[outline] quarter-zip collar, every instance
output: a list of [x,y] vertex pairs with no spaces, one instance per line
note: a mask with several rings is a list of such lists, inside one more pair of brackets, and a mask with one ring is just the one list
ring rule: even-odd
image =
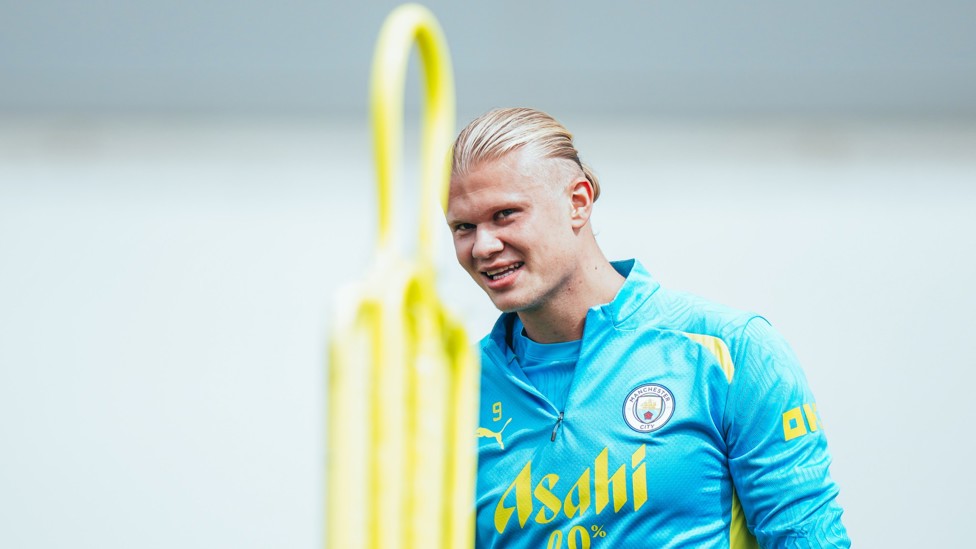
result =
[[[629,318],[641,308],[644,304],[660,287],[659,283],[653,279],[640,262],[635,259],[611,262],[611,264],[626,280],[613,300],[609,303],[592,307],[587,314],[587,323],[598,319],[609,322],[618,329]],[[492,330],[481,343],[484,351],[492,354],[498,363],[509,364],[516,358],[512,350],[512,334],[516,313],[503,313],[496,322]],[[584,325],[583,348],[586,346],[586,329]]]

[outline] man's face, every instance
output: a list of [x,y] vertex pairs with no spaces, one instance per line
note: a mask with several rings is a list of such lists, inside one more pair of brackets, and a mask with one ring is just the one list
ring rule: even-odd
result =
[[507,312],[538,309],[568,289],[578,263],[575,256],[577,240],[571,213],[573,209],[571,190],[574,177],[582,177],[582,172],[571,162],[559,159],[539,159],[526,149],[518,149],[497,160],[481,163],[464,176],[452,178],[447,209],[447,220],[452,233],[458,262],[487,294],[498,309]]

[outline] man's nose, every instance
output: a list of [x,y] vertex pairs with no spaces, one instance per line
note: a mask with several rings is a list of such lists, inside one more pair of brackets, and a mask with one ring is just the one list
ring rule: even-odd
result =
[[474,245],[472,251],[472,256],[477,259],[485,259],[498,252],[503,249],[503,245],[497,234],[493,231],[480,228],[476,230]]

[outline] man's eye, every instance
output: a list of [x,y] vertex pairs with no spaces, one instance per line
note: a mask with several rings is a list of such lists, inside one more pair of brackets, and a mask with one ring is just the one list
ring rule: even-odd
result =
[[502,219],[510,216],[515,213],[515,209],[504,209],[497,212],[496,217],[498,219]]
[[474,228],[474,225],[469,223],[458,223],[460,224],[456,224],[454,228],[455,232],[462,232],[470,230]]

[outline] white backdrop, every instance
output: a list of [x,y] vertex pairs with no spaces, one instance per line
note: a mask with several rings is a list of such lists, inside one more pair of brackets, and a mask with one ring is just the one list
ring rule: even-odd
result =
[[[0,547],[320,547],[322,536],[326,333],[336,290],[366,270],[374,232],[372,171],[365,128],[358,120],[36,119],[9,117],[0,126]],[[969,396],[976,367],[972,352],[976,235],[976,127],[969,125],[827,122],[730,123],[563,117],[604,183],[594,223],[609,258],[639,257],[664,284],[764,314],[788,337],[803,362],[827,428],[847,524],[856,545],[864,547],[959,547],[968,543],[968,492],[975,487],[967,429],[974,419]],[[445,228],[441,243],[443,293],[478,335],[487,329],[496,313],[453,261]]]

